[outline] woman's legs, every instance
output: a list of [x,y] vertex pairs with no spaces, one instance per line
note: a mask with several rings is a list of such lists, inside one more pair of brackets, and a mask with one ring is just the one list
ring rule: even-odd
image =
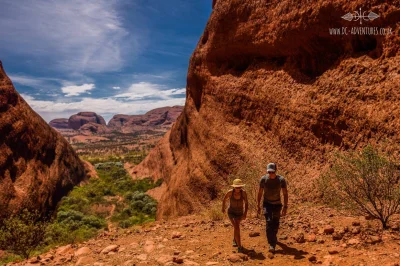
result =
[[237,244],[240,249],[242,247],[241,243],[240,232],[240,220],[241,222],[240,218],[236,218],[238,219],[234,219],[234,237]]
[[241,219],[239,218],[230,218],[230,220],[234,228],[234,239],[238,247],[240,248],[242,247],[241,243],[240,230],[240,225]]
[[[235,228],[235,222],[234,218],[229,217],[229,218],[231,222],[233,227]],[[233,238],[234,242],[233,246],[237,246],[237,242],[235,238],[235,230],[234,228],[234,233]]]

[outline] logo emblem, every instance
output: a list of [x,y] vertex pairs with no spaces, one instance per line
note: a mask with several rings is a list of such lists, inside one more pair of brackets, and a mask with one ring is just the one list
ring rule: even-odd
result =
[[367,14],[368,11],[362,11],[361,7],[360,9],[359,7],[359,11],[355,11],[352,13],[350,12],[341,17],[341,18],[346,20],[349,21],[360,21],[360,25],[362,25],[362,22],[365,21],[372,21],[380,17],[379,15],[371,11]]

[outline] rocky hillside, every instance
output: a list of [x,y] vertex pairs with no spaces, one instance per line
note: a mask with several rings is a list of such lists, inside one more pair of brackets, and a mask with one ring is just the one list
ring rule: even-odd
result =
[[71,116],[68,120],[68,127],[72,129],[77,130],[84,125],[88,123],[92,123],[102,125],[106,125],[106,123],[103,117],[93,112],[78,112],[80,113]]
[[[348,1],[341,0],[331,1],[316,0],[306,1],[253,1],[225,0],[217,1],[203,34],[191,58],[187,80],[187,98],[184,110],[172,129],[144,161],[134,171],[139,176],[152,176],[156,179],[163,178],[165,183],[161,196],[158,217],[187,214],[195,211],[204,203],[215,198],[221,189],[237,171],[246,167],[255,167],[261,176],[268,161],[276,162],[280,171],[289,179],[290,191],[297,191],[304,200],[310,200],[319,195],[312,183],[328,165],[331,152],[338,149],[357,149],[369,143],[384,141],[394,147],[400,143],[400,72],[399,1],[364,0]],[[343,20],[342,16],[360,8],[380,15],[373,21],[364,21],[363,25],[392,29],[392,35],[330,35],[329,28],[358,27],[361,22]]]
[[0,62],[0,211],[0,218],[9,215],[10,212],[25,208],[37,209],[44,213],[56,206],[57,202],[85,177],[84,165],[64,138],[48,125],[39,115],[34,112],[15,90],[11,81],[7,76]]
[[108,126],[110,129],[123,132],[124,133],[130,133],[140,131],[159,129],[167,129],[171,127],[172,123],[174,123],[183,110],[183,106],[175,106],[171,107],[165,107],[154,109],[150,111],[143,115],[126,115],[120,114],[116,115],[109,121]]

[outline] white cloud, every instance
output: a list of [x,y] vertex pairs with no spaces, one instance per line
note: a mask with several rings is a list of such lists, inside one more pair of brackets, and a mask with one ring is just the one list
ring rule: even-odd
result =
[[111,88],[115,90],[119,90],[122,89],[118,86],[115,86]]
[[93,111],[103,116],[108,121],[114,114],[141,114],[153,109],[166,106],[184,105],[185,101],[185,98],[175,98],[159,100],[144,101],[120,101],[114,98],[103,98],[99,99],[91,98],[82,98],[81,100],[73,102],[56,102],[52,101],[38,100],[31,96],[30,95],[22,94],[22,96],[33,109],[47,121],[57,118],[67,118],[76,113],[82,111]]
[[2,29],[1,36],[0,49],[11,54],[23,55],[28,58],[34,56],[49,63],[43,67],[55,67],[61,70],[73,72],[96,72],[113,71],[121,69],[124,64],[124,58],[127,58],[126,52],[133,56],[139,49],[139,43],[143,43],[141,34],[134,32],[129,33],[122,23],[122,19],[117,11],[119,1],[113,0],[71,0],[67,1],[51,0],[36,1],[24,0],[17,1],[13,0],[3,0],[0,12],[0,24]]
[[62,87],[61,89],[64,94],[68,97],[73,96],[77,96],[83,93],[88,92],[93,89],[95,88],[95,84],[84,84],[80,86],[70,86]]
[[[169,89],[164,85],[145,82],[139,82],[131,85],[125,92],[117,94],[113,96],[102,98],[93,98],[85,97],[72,101],[68,98],[61,98],[57,101],[43,100],[39,100],[34,96],[26,94],[22,94],[22,96],[34,110],[38,113],[47,121],[57,118],[67,118],[78,112],[87,111],[92,111],[101,115],[107,120],[111,119],[114,114],[141,114],[153,109],[166,106],[184,105],[186,99],[184,96],[186,92],[185,88],[177,88]],[[62,92],[66,94],[65,96],[76,96],[83,93],[87,93],[95,88],[95,84],[84,84],[80,86],[67,86],[62,88]],[[177,97],[177,95],[183,95]]]
[[30,87],[37,87],[48,86],[50,82],[51,83],[57,83],[62,84],[66,83],[66,81],[61,79],[45,77],[38,77],[20,74],[10,74],[9,77],[12,81],[14,84],[18,84]]
[[124,98],[127,100],[133,100],[142,99],[146,97],[156,96],[160,96],[160,93],[165,86],[163,85],[155,84],[147,82],[138,82],[140,83],[135,83],[131,85],[125,93],[118,94],[113,97],[118,98]]
[[168,99],[172,96],[175,95],[185,94],[186,90],[185,88],[179,89],[166,89],[166,86],[147,82],[138,82],[140,83],[135,83],[130,86],[127,92],[115,95],[114,98],[129,100],[137,100],[149,98],[154,97],[152,98],[157,98]]
[[21,75],[17,75],[13,74],[15,75],[9,75],[10,80],[11,79],[13,83],[15,83],[26,86],[33,87],[38,87],[43,85],[43,80],[39,78],[33,78],[29,76]]

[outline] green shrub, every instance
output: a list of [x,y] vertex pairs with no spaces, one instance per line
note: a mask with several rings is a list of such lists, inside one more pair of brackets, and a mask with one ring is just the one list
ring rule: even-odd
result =
[[210,208],[208,208],[207,212],[207,216],[213,221],[218,221],[223,220],[224,216],[224,215],[221,210],[222,207],[220,202],[215,202],[211,204]]
[[66,226],[63,224],[57,223],[53,223],[47,228],[44,240],[44,243],[49,246],[55,246],[61,244],[73,244],[79,242],[81,242],[93,237],[97,234],[97,229],[93,227],[84,226],[80,225],[74,226]]
[[23,260],[24,259],[20,256],[13,254],[10,254],[6,255],[4,257],[0,258],[0,265],[5,265],[11,262],[18,262]]
[[390,218],[393,214],[400,212],[400,167],[398,163],[388,155],[379,152],[371,146],[367,146],[360,152],[352,151],[336,153],[331,168],[321,176],[318,183],[323,195],[324,200],[328,203],[334,206],[347,209],[357,214],[368,215],[380,220],[384,229],[386,229]]
[[29,258],[30,255],[33,250],[42,243],[44,237],[47,224],[46,222],[40,220],[40,215],[36,212],[29,212],[28,210],[24,210],[19,214],[13,215],[7,219],[4,220],[0,229],[0,249],[9,251],[25,258]]
[[255,212],[258,206],[258,199],[257,201],[260,179],[263,174],[254,164],[244,163],[237,171],[235,174],[230,176],[230,178],[232,181],[237,178],[240,178],[246,185],[245,189],[247,194],[248,200],[248,209],[250,213]]
[[119,162],[107,162],[94,164],[95,169],[99,169],[108,170],[114,167],[118,167],[121,168],[123,167],[123,163],[118,161]]
[[139,216],[133,216],[119,222],[119,227],[123,228],[127,228],[133,226],[133,225],[142,224],[148,222],[154,221],[154,218],[146,216],[142,214],[137,215]]

